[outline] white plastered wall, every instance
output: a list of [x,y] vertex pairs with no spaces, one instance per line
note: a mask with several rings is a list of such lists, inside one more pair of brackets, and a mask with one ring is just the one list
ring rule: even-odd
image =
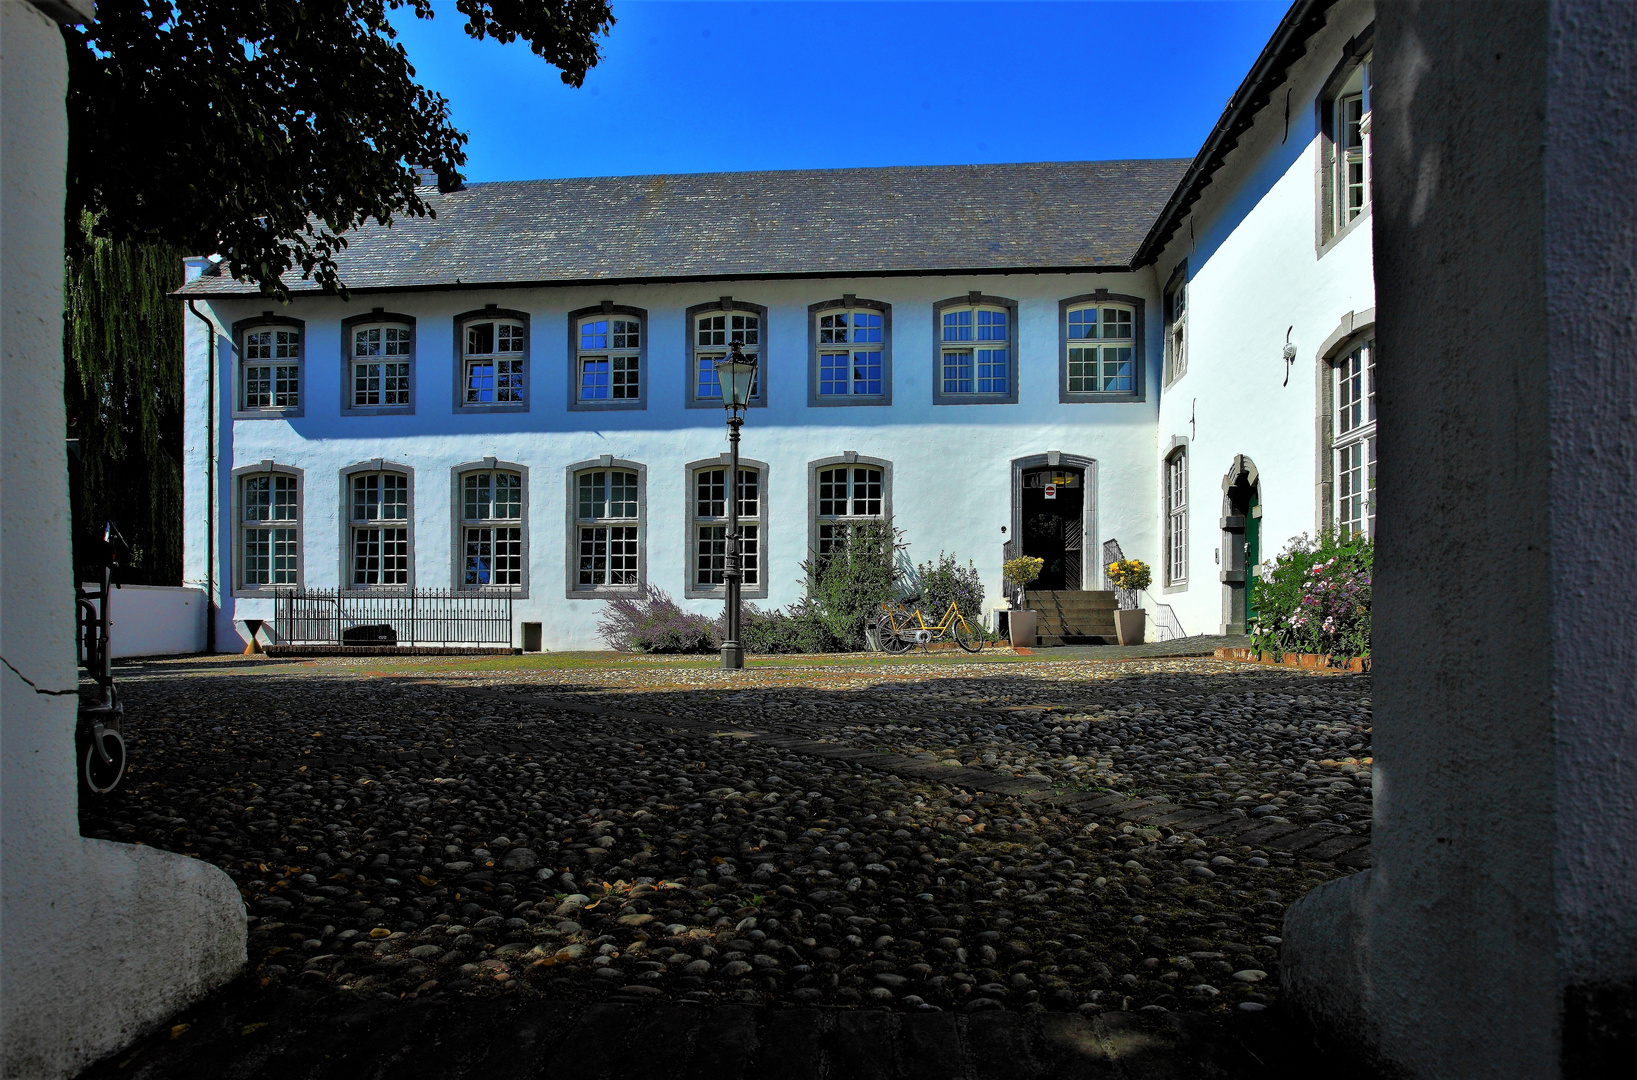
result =
[[[1345,43],[1371,23],[1373,4],[1339,3],[1281,87],[1234,148],[1157,262],[1156,279],[1164,286],[1182,260],[1188,261],[1188,372],[1161,392],[1157,447],[1163,458],[1178,437],[1187,441],[1189,460],[1188,580],[1186,586],[1154,589],[1190,634],[1216,633],[1224,622],[1223,482],[1239,454],[1251,459],[1260,474],[1262,558],[1269,561],[1297,534],[1312,534],[1331,511],[1319,505],[1319,348],[1346,315],[1374,307],[1371,223],[1368,215],[1320,255],[1316,235],[1317,172],[1320,152],[1317,101],[1323,85],[1342,57]],[[1298,351],[1286,384],[1283,350],[1288,334]],[[1283,106],[1289,89],[1289,136]]]
[[[892,509],[916,562],[932,561],[942,549],[976,562],[991,602],[1002,598],[1002,545],[1010,537],[1011,460],[1056,451],[1097,460],[1097,535],[1087,538],[1086,585],[1100,588],[1096,545],[1117,537],[1128,556],[1157,560],[1157,477],[1154,446],[1159,349],[1157,298],[1147,270],[1129,274],[1031,275],[741,282],[361,295],[350,301],[306,296],[275,313],[306,322],[304,415],[290,420],[236,420],[223,424],[217,471],[219,511],[232,507],[231,469],[270,460],[304,470],[304,583],[333,588],[341,577],[340,469],[377,456],[415,469],[415,583],[421,587],[449,587],[453,579],[450,467],[491,457],[528,466],[529,592],[513,618],[542,622],[546,649],[597,648],[601,601],[565,597],[565,466],[606,455],[647,465],[647,578],[692,610],[715,615],[721,600],[683,600],[686,564],[684,464],[728,450],[721,409],[685,409],[685,309],[726,295],[768,307],[766,369],[770,406],[749,410],[741,453],[769,465],[765,535],[770,607],[787,604],[802,595],[801,564],[808,552],[808,462],[852,451],[893,463]],[[1144,400],[1133,403],[1059,403],[1059,300],[1099,289],[1145,300]],[[933,304],[974,291],[1018,301],[1019,402],[994,405],[933,405]],[[807,305],[849,294],[892,304],[892,401],[891,406],[809,407]],[[647,408],[639,411],[577,412],[568,409],[568,312],[607,301],[648,311]],[[491,304],[530,313],[530,406],[527,412],[472,416],[453,413],[453,316]],[[340,410],[341,319],[379,307],[417,319],[415,413],[407,416],[344,416]],[[205,579],[206,326],[190,314],[187,319],[186,579],[200,585]],[[218,649],[243,648],[243,618],[271,618],[272,600],[232,597],[232,513],[218,512]],[[195,305],[225,330],[270,308],[266,300],[216,300]],[[231,414],[233,355],[220,338],[218,418]]]
[[33,4],[3,0],[0,9],[0,292],[0,610],[0,855],[0,1070],[6,1078],[49,1080],[74,1074],[232,975],[244,963],[246,934],[243,904],[229,876],[209,864],[153,849],[80,837],[73,755],[76,700],[61,343],[66,63],[59,27]]

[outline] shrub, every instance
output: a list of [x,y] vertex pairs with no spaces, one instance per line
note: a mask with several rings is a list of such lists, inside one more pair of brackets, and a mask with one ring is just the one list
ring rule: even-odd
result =
[[1344,537],[1325,529],[1316,540],[1304,535],[1292,539],[1270,572],[1257,581],[1255,599],[1256,620],[1251,627],[1254,648],[1266,653],[1299,652],[1326,654],[1347,658],[1370,655],[1373,542],[1361,534]]
[[980,577],[971,561],[963,569],[954,555],[940,552],[938,560],[917,566],[923,608],[929,620],[941,619],[951,602],[955,603],[962,616],[975,628],[981,625],[984,590]]
[[892,599],[896,592],[895,558],[900,533],[886,523],[866,522],[853,525],[837,534],[830,550],[822,556],[816,555],[803,565],[808,577],[803,619],[816,623],[815,634],[827,638],[823,651],[858,651],[865,647],[864,629],[866,620],[873,619],[881,604]]
[[[830,639],[805,601],[798,601],[787,610],[758,608],[755,604],[742,603],[741,610],[740,644],[747,653],[767,654],[809,653],[826,651],[830,646]],[[717,623],[719,634],[723,628],[720,618]]]
[[712,622],[704,616],[683,611],[667,593],[650,584],[642,597],[610,599],[598,627],[599,636],[610,648],[624,652],[669,653],[696,653],[713,651],[718,645]]

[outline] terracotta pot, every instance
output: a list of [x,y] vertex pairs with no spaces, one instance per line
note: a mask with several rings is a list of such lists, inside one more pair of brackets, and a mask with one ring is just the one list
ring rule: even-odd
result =
[[1115,617],[1118,640],[1121,645],[1135,645],[1144,643],[1146,614],[1141,608],[1130,610],[1115,610]]
[[1008,624],[1010,640],[1013,647],[1035,647],[1037,643],[1037,627],[1038,613],[1032,610],[1013,610],[1008,613]]

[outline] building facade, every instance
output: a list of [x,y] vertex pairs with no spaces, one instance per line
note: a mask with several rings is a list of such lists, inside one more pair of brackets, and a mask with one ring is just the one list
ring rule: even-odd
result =
[[[1263,528],[1267,551],[1325,521],[1369,529],[1360,493],[1374,444],[1355,386],[1367,386],[1370,296],[1367,64],[1323,57],[1359,57],[1366,5],[1297,4],[1235,99],[1264,106],[1228,110],[1212,139],[1246,125],[1231,155],[1210,143],[1195,161],[1087,162],[494,183],[430,195],[438,216],[360,232],[339,261],[347,299],[300,288],[280,307],[198,259],[188,270],[187,573],[218,598],[217,647],[242,648],[244,619],[271,620],[277,590],[325,588],[363,595],[430,589],[513,595],[518,637],[551,649],[595,647],[604,600],[657,586],[701,613],[720,611],[727,501],[725,426],[712,361],[738,340],[762,368],[744,432],[741,490],[747,598],[774,607],[800,598],[806,561],[849,521],[890,518],[918,563],[948,552],[977,565],[992,600],[1002,596],[1001,564],[1009,550],[1047,559],[1040,588],[1100,589],[1105,541],[1157,568],[1150,604],[1166,628],[1199,634],[1243,627],[1247,541]],[[1293,130],[1285,136],[1264,91],[1282,79],[1293,93]]]

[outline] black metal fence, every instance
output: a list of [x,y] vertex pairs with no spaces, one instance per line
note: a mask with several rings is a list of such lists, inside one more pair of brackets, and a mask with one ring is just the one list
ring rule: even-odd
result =
[[352,592],[330,589],[289,589],[276,592],[274,630],[279,645],[513,646],[513,594],[434,589],[391,592]]

